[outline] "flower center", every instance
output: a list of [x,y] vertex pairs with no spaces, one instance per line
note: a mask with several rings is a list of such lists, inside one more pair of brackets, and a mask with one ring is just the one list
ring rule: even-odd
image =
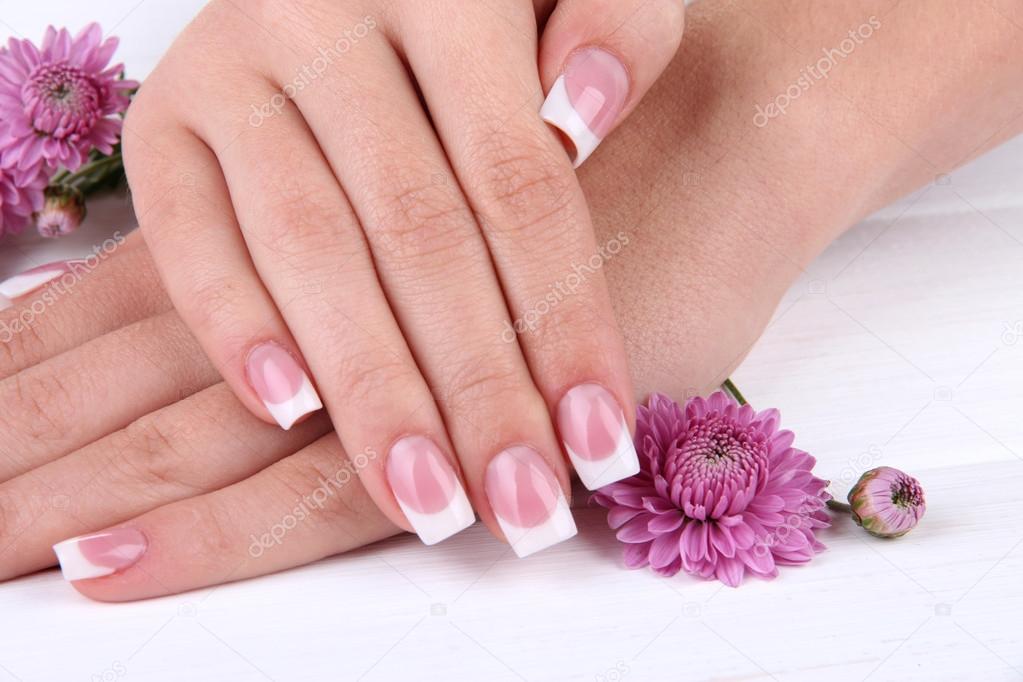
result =
[[915,480],[905,476],[901,476],[896,480],[892,482],[890,490],[892,503],[902,509],[906,509],[921,505],[923,502],[923,493],[921,488]]
[[68,138],[76,140],[81,136],[89,133],[101,115],[103,94],[98,83],[81,69],[66,62],[43,64],[36,68],[25,83],[22,92],[33,127],[40,134],[61,139]]
[[667,473],[672,484],[672,491],[678,493],[680,503],[690,502],[695,506],[702,506],[708,516],[720,516],[724,511],[713,512],[724,497],[730,502],[738,492],[742,492],[748,500],[767,483],[767,447],[762,435],[739,428],[729,421],[714,417],[690,425],[689,431],[680,439],[678,452]]

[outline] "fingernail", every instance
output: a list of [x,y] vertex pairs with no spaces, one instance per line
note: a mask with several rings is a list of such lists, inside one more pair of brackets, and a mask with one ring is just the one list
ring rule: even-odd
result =
[[544,459],[534,450],[525,446],[513,446],[498,454],[490,463],[485,474],[485,491],[502,530],[518,557],[522,558],[573,537],[577,531],[570,509],[556,477]]
[[147,540],[141,532],[132,528],[116,528],[110,530],[65,540],[53,546],[65,580],[72,581],[95,578],[110,575],[134,565],[147,550]]
[[23,296],[72,271],[72,266],[83,261],[71,260],[67,261],[60,261],[39,266],[20,273],[0,282],[0,296],[9,299],[13,299]]
[[639,473],[640,468],[639,461],[624,413],[611,393],[597,384],[587,383],[572,388],[560,401],[557,415],[559,430],[566,450],[583,484],[591,491]]
[[283,347],[273,342],[258,345],[251,350],[246,360],[246,371],[251,385],[277,423],[286,431],[302,417],[322,408],[322,403],[313,385],[297,360]]
[[566,62],[564,70],[553,86],[540,111],[543,120],[559,129],[568,137],[574,148],[573,164],[577,168],[588,158],[613,127],[626,102],[630,84],[628,72],[619,59],[608,51],[593,46],[572,53]]
[[386,468],[388,481],[401,508],[423,543],[430,545],[437,543],[472,525],[475,521],[475,516],[465,492],[452,466],[439,449],[430,439],[419,436],[411,436],[400,440],[391,447]]

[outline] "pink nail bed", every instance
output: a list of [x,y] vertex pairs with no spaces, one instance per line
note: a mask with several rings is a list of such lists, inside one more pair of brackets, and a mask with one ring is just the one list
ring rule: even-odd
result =
[[140,531],[132,528],[122,527],[74,538],[60,542],[53,547],[58,559],[64,578],[68,581],[96,578],[110,575],[134,565],[146,551],[148,542]]
[[540,111],[541,118],[563,132],[572,143],[575,153],[573,162],[578,168],[596,148],[613,127],[625,105],[630,87],[629,74],[622,62],[611,52],[597,47],[590,47],[572,53],[567,60],[563,73],[551,89]]
[[638,473],[640,467],[634,444],[623,411],[611,393],[598,384],[586,383],[577,386],[568,391],[558,405],[557,416],[558,427],[566,450],[583,484],[591,491]]
[[475,516],[464,490],[451,464],[432,440],[421,436],[409,436],[397,441],[390,450],[386,468],[387,479],[402,510],[419,537],[427,545],[435,544],[457,533],[475,522]]
[[283,429],[287,430],[303,416],[322,408],[322,403],[314,387],[299,363],[285,348],[274,342],[267,342],[253,348],[246,359],[246,372],[250,383],[256,393],[274,418]]
[[508,448],[495,456],[487,468],[485,476],[485,491],[501,528],[516,554],[521,558],[574,536],[577,532],[575,524],[558,480],[542,456],[530,447],[518,445]]

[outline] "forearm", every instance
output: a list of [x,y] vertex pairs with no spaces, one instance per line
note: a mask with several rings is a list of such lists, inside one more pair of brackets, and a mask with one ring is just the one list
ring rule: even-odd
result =
[[[1023,130],[1023,44],[1019,30],[986,3],[962,7],[952,2],[790,2],[736,3],[702,0],[690,7],[685,41],[672,66],[627,125],[581,173],[602,244],[623,230],[632,237],[628,248],[607,264],[618,316],[627,333],[638,390],[706,390],[742,360],[734,348],[748,348],[761,331],[781,294],[811,259],[846,228],[874,210]],[[834,63],[825,66],[826,51],[849,49],[848,31],[864,33],[844,57],[832,52]],[[1002,3],[999,10],[1023,26],[1021,12]]]

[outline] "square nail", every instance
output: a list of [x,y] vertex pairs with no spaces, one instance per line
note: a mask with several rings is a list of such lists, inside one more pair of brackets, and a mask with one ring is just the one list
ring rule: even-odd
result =
[[594,46],[573,52],[566,62],[564,70],[551,89],[540,111],[541,118],[563,132],[574,147],[573,165],[577,168],[588,158],[614,126],[625,105],[630,87],[629,74],[622,62],[609,51]]
[[278,343],[268,342],[254,347],[246,358],[246,371],[250,384],[271,415],[283,429],[288,430],[302,417],[322,408],[322,402],[308,376],[296,358]]
[[495,456],[488,466],[485,476],[485,491],[502,531],[518,557],[522,558],[573,537],[577,531],[569,506],[557,478],[543,457],[533,449],[522,445],[510,447]]
[[72,581],[96,578],[110,575],[134,565],[147,550],[147,540],[141,532],[132,528],[123,527],[68,539],[53,546],[65,580]]
[[462,485],[451,464],[432,440],[421,436],[410,436],[397,441],[390,450],[386,467],[387,479],[404,514],[424,544],[431,545],[439,542],[472,525],[475,521],[475,515]]
[[588,489],[594,490],[637,474],[640,466],[634,443],[622,410],[612,394],[600,385],[586,382],[577,386],[568,391],[558,405],[557,420],[564,447],[580,479]]

